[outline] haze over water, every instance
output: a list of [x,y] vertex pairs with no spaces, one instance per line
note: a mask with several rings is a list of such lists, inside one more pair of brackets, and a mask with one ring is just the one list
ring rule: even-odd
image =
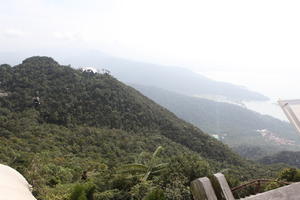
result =
[[253,110],[259,113],[272,116],[273,117],[277,118],[281,120],[288,121],[288,120],[284,114],[282,110],[277,103],[278,102],[274,100],[270,100],[270,101],[261,102],[257,101],[249,102],[243,102],[246,107],[251,110]]
[[244,86],[249,90],[256,91],[266,96],[271,99],[268,101],[246,101],[242,103],[249,109],[253,110],[262,114],[267,114],[279,119],[287,121],[288,120],[279,106],[277,102],[280,99],[298,99],[300,98],[298,83],[299,83],[298,74],[291,70],[284,71],[280,71],[280,69],[274,70],[267,73],[263,72],[251,72],[235,71],[225,72],[227,71],[219,72],[213,72],[201,73],[211,78],[220,81],[224,81]]

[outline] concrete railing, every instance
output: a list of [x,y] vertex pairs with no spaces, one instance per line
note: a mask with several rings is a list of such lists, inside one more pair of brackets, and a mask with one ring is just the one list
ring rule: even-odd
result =
[[244,198],[241,199],[246,200],[299,200],[300,198],[300,183],[293,183],[293,184],[286,186],[282,187],[255,195]]
[[[206,177],[197,179],[191,182],[191,190],[194,200],[235,200],[231,189],[230,188],[224,175],[220,173],[215,174],[209,179]],[[272,190],[254,195],[241,199],[246,200],[300,200],[300,183],[294,183],[289,185]],[[251,183],[254,181],[250,182]]]
[[[235,199],[228,184],[224,175],[220,173],[216,174],[215,173],[211,179],[206,178],[208,177],[201,178],[194,180],[191,184],[191,189],[194,200],[217,200],[221,199],[228,200],[233,200]],[[213,180],[213,185],[211,181],[211,180]]]

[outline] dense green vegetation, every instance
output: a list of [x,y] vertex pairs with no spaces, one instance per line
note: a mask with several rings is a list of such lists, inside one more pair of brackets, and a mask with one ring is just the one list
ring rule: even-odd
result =
[[247,144],[249,145],[241,145],[236,147],[232,147],[232,150],[244,158],[252,160],[257,160],[263,158],[263,157],[271,155],[279,151],[280,150],[275,148],[277,147],[272,147],[268,146],[264,147],[265,146],[259,146],[251,144]]
[[61,66],[51,58],[43,57],[32,57],[13,67],[6,65],[0,65],[0,90],[9,95],[0,97],[0,163],[8,164],[21,172],[34,187],[34,193],[38,199],[48,200],[65,199],[94,199],[98,200],[117,199],[191,199],[189,187],[190,181],[198,177],[210,175],[211,173],[223,170],[227,176],[230,184],[235,185],[252,177],[272,177],[280,167],[264,167],[244,160],[234,153],[225,145],[206,134],[194,126],[181,120],[169,111],[150,100],[132,88],[127,86],[108,74],[102,74],[73,69],[69,66]]
[[12,68],[8,66],[1,66],[1,86],[2,90],[9,92],[9,96],[1,99],[0,106],[14,112],[19,112],[33,107],[33,98],[39,95],[41,104],[37,109],[40,116],[40,123],[49,123],[71,127],[75,125],[99,127],[104,128],[125,130],[131,132],[150,131],[157,131],[166,137],[187,147],[197,152],[201,152],[203,156],[216,160],[236,164],[240,164],[240,159],[234,154],[224,145],[201,131],[197,128],[179,119],[173,114],[164,108],[159,106],[133,89],[121,83],[107,74],[95,74],[92,72],[82,72],[71,68],[67,66],[61,66],[50,58],[43,58],[36,57],[25,60],[22,64]]
[[271,164],[284,163],[295,167],[300,168],[300,152],[284,151],[277,153],[273,155],[266,156],[258,160],[260,163],[267,164]]
[[[227,103],[215,102],[215,101],[188,96],[154,87],[138,85],[132,85],[146,96],[173,112],[179,117],[193,124],[208,133],[218,135],[220,140],[232,147],[242,156],[253,159],[257,159],[272,153],[284,150],[299,150],[299,136],[295,129],[288,123],[269,116],[263,115],[239,106]],[[276,141],[265,138],[256,130],[266,129],[273,133],[277,137],[287,141],[293,141],[296,143],[276,143]]]

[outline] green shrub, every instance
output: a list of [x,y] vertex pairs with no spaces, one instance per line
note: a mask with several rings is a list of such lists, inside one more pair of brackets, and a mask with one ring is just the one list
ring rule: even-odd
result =
[[160,189],[156,189],[154,190],[149,193],[148,194],[144,199],[145,200],[166,200],[166,198],[164,194],[164,191]]
[[93,195],[95,190],[95,186],[92,184],[79,184],[75,186],[71,194],[70,199],[71,200],[94,200],[94,199]]
[[288,182],[293,182],[300,181],[300,171],[299,169],[291,168],[285,168],[287,169],[283,169],[279,174],[279,179],[281,180],[290,181]]
[[267,191],[275,189],[281,187],[281,184],[276,181],[271,181],[273,182],[268,183],[264,189],[264,191]]

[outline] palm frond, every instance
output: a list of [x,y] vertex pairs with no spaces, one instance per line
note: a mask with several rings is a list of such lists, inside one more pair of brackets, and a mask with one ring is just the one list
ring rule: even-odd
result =
[[154,169],[151,173],[151,175],[155,176],[158,175],[159,175],[168,169],[164,168],[163,169],[157,170],[154,171]]
[[158,146],[154,153],[153,152],[152,158],[155,158],[159,152],[163,150],[163,147],[162,146]]
[[159,164],[153,167],[154,172],[156,170],[158,170],[163,169],[167,167],[169,164],[170,163],[163,163]]
[[147,170],[147,172],[141,180],[144,181],[146,181],[149,177],[151,173],[150,169],[148,172]]
[[148,168],[145,165],[137,163],[132,163],[134,164],[129,164],[121,166],[118,170],[119,173],[131,173],[142,172],[146,172]]

